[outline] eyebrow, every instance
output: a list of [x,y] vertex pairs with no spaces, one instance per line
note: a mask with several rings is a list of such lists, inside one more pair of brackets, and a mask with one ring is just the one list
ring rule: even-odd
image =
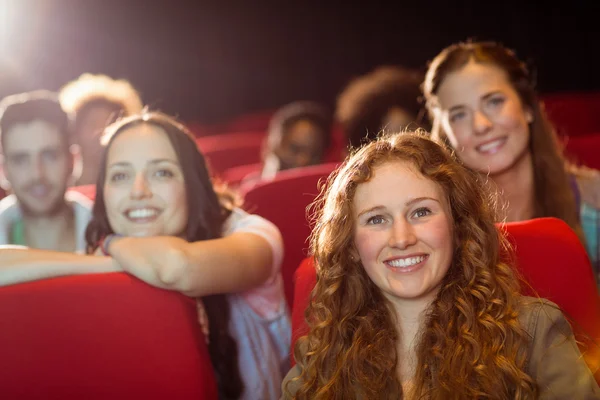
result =
[[[179,162],[176,161],[171,159],[153,159],[148,162],[148,164],[153,164],[168,163],[172,164],[176,166],[180,166]],[[108,168],[119,167],[126,167],[131,165],[131,163],[126,161],[119,161],[121,162],[116,162],[109,165]]]
[[[19,150],[11,152],[10,151],[5,153],[5,155],[9,157],[14,156],[28,156],[33,154],[29,151],[24,149],[23,150]],[[56,145],[58,146],[47,146],[42,148],[37,152],[42,153],[50,151],[55,152],[62,150],[61,149],[61,145]]]
[[[427,200],[431,200],[440,203],[440,201],[434,198],[426,196],[422,197],[414,198],[405,203],[405,207],[409,207],[416,203]],[[358,218],[365,214],[385,209],[385,207],[381,205],[378,205],[362,211],[358,214]]]
[[[495,90],[485,94],[481,99],[484,100],[486,100],[495,95],[501,93],[501,91],[499,90]],[[461,104],[462,105],[456,105],[449,108],[449,112],[452,112],[465,107],[465,106]]]

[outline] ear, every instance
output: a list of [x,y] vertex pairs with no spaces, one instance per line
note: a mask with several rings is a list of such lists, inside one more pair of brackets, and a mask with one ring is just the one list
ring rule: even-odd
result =
[[349,250],[350,259],[355,262],[360,263],[360,256],[357,250],[353,244]]
[[530,107],[526,107],[524,111],[525,113],[525,118],[527,122],[527,123],[531,124],[534,120],[533,112]]
[[5,159],[3,155],[0,155],[0,188],[1,186],[7,193],[11,188],[11,186],[9,181],[6,175],[5,166]]
[[71,178],[72,180],[71,185],[75,185],[76,182],[80,179],[82,171],[83,166],[83,162],[81,154],[81,150],[80,146],[76,144],[72,144],[69,148],[69,151],[71,159]]

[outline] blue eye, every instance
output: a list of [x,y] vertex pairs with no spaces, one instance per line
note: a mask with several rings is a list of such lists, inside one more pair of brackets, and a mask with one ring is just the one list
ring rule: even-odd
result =
[[367,224],[370,224],[375,225],[384,223],[385,221],[383,217],[379,215],[371,217],[367,220]]
[[466,115],[466,113],[464,112],[456,112],[450,116],[450,122],[456,122],[461,119],[463,119]]
[[431,214],[431,210],[425,207],[423,207],[418,209],[412,214],[418,218],[421,218],[427,216]]
[[110,181],[115,182],[122,181],[126,179],[127,177],[126,173],[118,172],[111,175]]
[[505,100],[503,97],[494,97],[489,100],[489,104],[493,106],[498,106],[503,104]]
[[169,170],[165,169],[161,169],[161,170],[156,171],[155,175],[162,178],[163,177],[172,177],[175,175]]

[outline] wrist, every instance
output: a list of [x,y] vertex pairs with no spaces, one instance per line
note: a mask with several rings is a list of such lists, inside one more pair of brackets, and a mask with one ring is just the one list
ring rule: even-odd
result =
[[113,233],[108,235],[103,238],[101,242],[99,247],[104,256],[111,256],[110,247],[114,240],[118,238],[123,237],[123,235]]

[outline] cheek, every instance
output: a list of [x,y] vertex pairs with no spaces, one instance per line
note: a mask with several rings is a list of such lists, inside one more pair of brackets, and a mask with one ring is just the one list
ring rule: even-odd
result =
[[113,225],[113,221],[121,215],[119,211],[118,205],[121,199],[123,199],[123,189],[119,189],[115,188],[105,185],[103,192],[105,205],[108,218],[111,225]]
[[426,228],[422,233],[422,237],[427,238],[428,244],[433,248],[440,252],[443,257],[444,261],[448,261],[448,267],[453,255],[455,245],[453,232],[451,228],[451,223],[447,217],[443,216],[429,224],[427,224]]
[[360,228],[356,229],[354,243],[359,257],[365,267],[377,259],[377,257],[384,245],[385,240],[380,232],[375,232]]
[[171,216],[175,219],[173,222],[181,223],[181,221],[187,222],[188,214],[188,208],[186,192],[183,183],[178,182],[176,183],[168,184],[161,188],[165,202],[170,205]]
[[453,148],[458,149],[469,146],[471,142],[472,132],[466,122],[451,124],[447,121],[443,124],[443,128],[450,143]]

